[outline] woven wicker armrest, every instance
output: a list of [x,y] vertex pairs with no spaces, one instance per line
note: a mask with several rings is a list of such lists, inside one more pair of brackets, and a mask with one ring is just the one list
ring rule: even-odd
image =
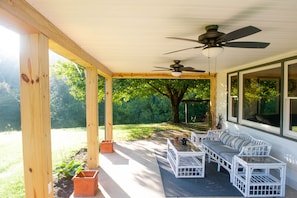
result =
[[204,139],[216,141],[217,141],[221,140],[219,139],[220,135],[222,132],[223,131],[219,129],[217,130],[208,130],[208,132]]
[[239,154],[237,155],[242,156],[266,156],[270,155],[271,147],[267,142],[267,144],[255,145],[251,145],[243,146]]

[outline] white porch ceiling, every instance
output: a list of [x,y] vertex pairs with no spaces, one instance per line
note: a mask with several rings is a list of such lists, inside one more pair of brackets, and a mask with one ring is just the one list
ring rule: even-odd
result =
[[[100,0],[26,0],[30,4],[87,52],[115,73],[151,73],[155,66],[168,67],[174,59],[184,60],[183,65],[208,71],[209,64],[212,72],[223,70],[281,54],[297,50],[297,0],[291,0],[282,1],[276,0],[251,0],[247,1],[229,0],[214,0],[210,1],[188,0],[184,1],[178,0],[110,0],[106,1]],[[219,25],[219,31],[226,33],[250,25],[257,27],[263,31],[235,41],[255,41],[272,43],[265,49],[225,48],[223,53],[210,61],[200,53],[202,49],[193,49],[168,55],[163,54],[167,52],[201,45],[197,43],[170,39],[165,37],[180,37],[192,39],[197,39],[198,35],[203,34],[206,26],[213,24]]]

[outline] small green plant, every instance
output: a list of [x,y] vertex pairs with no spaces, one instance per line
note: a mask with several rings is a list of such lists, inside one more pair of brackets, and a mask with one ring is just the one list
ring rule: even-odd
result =
[[58,178],[59,179],[63,177],[70,179],[75,175],[79,173],[84,169],[84,165],[83,163],[79,161],[72,160],[67,163],[64,162],[60,164],[60,165],[55,168],[55,172]]

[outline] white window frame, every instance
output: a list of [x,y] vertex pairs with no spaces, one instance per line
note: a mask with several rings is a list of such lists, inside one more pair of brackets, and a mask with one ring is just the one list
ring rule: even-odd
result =
[[288,94],[288,69],[289,65],[296,64],[297,64],[297,60],[295,59],[296,60],[287,61],[285,62],[284,67],[284,99],[283,118],[283,134],[284,136],[296,139],[297,137],[297,133],[289,129],[289,120],[290,114],[289,116],[290,108],[290,100],[295,99],[297,100],[297,97],[289,97]]
[[255,128],[269,132],[280,135],[280,127],[277,127],[265,124],[255,122],[243,119],[242,117],[243,109],[243,75],[246,74],[253,72],[261,71],[271,69],[277,68],[281,68],[281,63],[278,63],[270,65],[264,67],[260,67],[243,71],[239,72],[239,113],[238,115],[239,123],[250,127]]
[[[229,90],[228,93],[228,120],[233,122],[237,122],[237,117],[233,117],[232,114],[233,110],[232,99],[236,97],[237,96],[231,96],[231,83],[232,85],[231,81],[232,83],[231,79],[232,77],[237,76],[238,78],[238,73],[231,73],[233,74],[229,74],[228,77],[229,78],[228,81],[229,82],[228,89]],[[239,84],[239,81],[238,82]]]

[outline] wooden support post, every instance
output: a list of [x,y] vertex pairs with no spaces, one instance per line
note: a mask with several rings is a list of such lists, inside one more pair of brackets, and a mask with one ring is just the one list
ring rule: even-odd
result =
[[185,123],[188,123],[188,104],[189,103],[185,102]]
[[88,168],[97,168],[99,165],[99,150],[98,129],[98,77],[97,70],[94,68],[86,68],[86,109],[87,137],[87,156],[88,154],[87,160]]
[[106,97],[105,104],[105,124],[106,134],[105,139],[112,140],[113,138],[113,118],[112,101],[112,78],[105,78],[105,99]]
[[208,116],[211,116],[212,121],[211,128],[214,129],[216,128],[216,93],[217,89],[216,82],[216,75],[215,77],[211,77],[210,80],[210,109],[211,115]]
[[20,44],[20,75],[21,123],[22,130],[23,152],[24,169],[25,191],[26,197],[42,198],[53,197],[53,182],[52,173],[51,144],[50,121],[49,78],[48,38],[41,34],[31,34],[29,35],[21,35]]

